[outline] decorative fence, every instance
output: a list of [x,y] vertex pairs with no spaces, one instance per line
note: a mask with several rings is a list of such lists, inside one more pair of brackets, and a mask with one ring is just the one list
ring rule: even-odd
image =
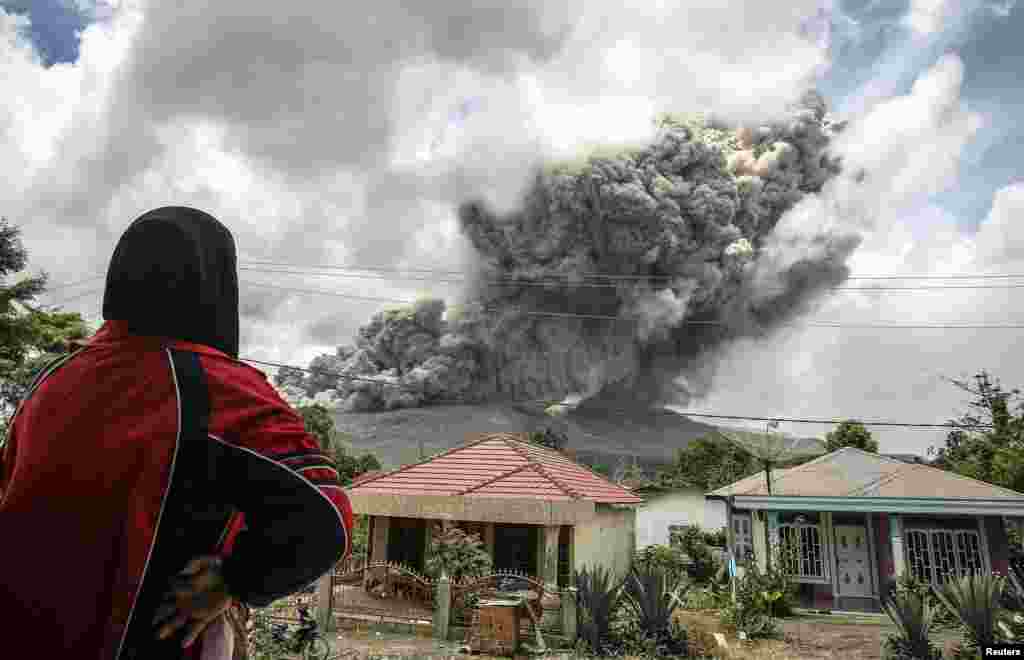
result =
[[576,589],[560,590],[537,577],[510,571],[498,571],[481,577],[450,581],[446,578],[436,580],[423,576],[405,565],[385,562],[369,562],[357,557],[341,563],[318,583],[314,593],[299,594],[285,601],[293,608],[303,604],[314,608],[321,623],[349,625],[385,623],[432,626],[435,637],[459,639],[470,644],[479,633],[477,605],[481,599],[517,599],[521,601],[519,639],[533,641],[553,636],[574,641],[576,632]]

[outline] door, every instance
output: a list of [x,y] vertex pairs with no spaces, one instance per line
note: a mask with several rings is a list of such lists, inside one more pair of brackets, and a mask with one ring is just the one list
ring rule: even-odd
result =
[[866,527],[855,525],[835,525],[835,549],[839,592],[840,596],[872,597],[871,571]]
[[753,540],[751,518],[749,514],[739,514],[732,517],[735,545],[735,558],[738,565],[745,560],[753,557]]

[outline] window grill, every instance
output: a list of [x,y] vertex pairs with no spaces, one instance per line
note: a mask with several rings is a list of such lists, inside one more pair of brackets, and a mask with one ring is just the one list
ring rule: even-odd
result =
[[954,578],[982,572],[982,560],[979,533],[971,530],[923,529],[907,529],[904,534],[905,546],[904,551],[907,568],[915,579],[929,584],[940,585]]
[[823,579],[827,577],[826,564],[823,559],[823,554],[821,540],[822,535],[818,525],[794,523],[779,525],[779,533],[783,551],[783,560],[787,573],[797,578],[812,579]]

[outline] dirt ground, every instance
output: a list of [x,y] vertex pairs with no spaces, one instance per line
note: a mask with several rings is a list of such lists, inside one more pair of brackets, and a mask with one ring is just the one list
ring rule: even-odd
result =
[[[723,632],[716,612],[697,612],[687,611],[680,614],[680,620],[688,629],[694,650],[704,649],[724,658],[751,658],[767,660],[822,660],[836,658],[855,660],[881,660],[882,642],[888,634],[895,634],[896,630],[884,617],[832,615],[810,615],[794,617],[782,621],[784,640],[765,640],[754,642],[741,642],[731,635],[726,635],[726,640],[730,647],[728,651],[719,648],[712,633]],[[937,647],[948,650],[948,645],[959,639],[957,634],[944,631],[933,635]]]

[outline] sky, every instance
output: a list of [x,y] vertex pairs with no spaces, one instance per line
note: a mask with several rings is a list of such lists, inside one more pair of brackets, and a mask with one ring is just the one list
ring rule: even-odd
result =
[[[534,0],[423,3],[415,10],[396,0],[351,6],[327,0],[296,0],[258,13],[253,2],[223,0],[202,8],[160,0],[0,0],[0,54],[7,93],[0,98],[0,149],[6,155],[0,185],[0,214],[21,226],[32,272],[47,271],[54,288],[44,300],[98,319],[102,280],[61,288],[104,272],[116,239],[133,218],[158,205],[185,204],[211,211],[234,231],[242,259],[242,355],[299,366],[345,342],[384,303],[270,288],[329,290],[367,298],[410,299],[425,295],[457,297],[458,283],[385,279],[333,279],[268,271],[259,261],[305,266],[324,264],[462,271],[474,260],[454,221],[453,206],[469,196],[483,196],[499,208],[512,208],[538,159],[564,156],[594,142],[631,142],[649,137],[651,117],[660,110],[703,111],[743,121],[777,116],[810,81],[851,126],[842,153],[872,176],[872,195],[858,198],[836,185],[802,204],[780,224],[779,233],[815,231],[834,208],[864,236],[851,264],[855,275],[1024,274],[1024,176],[1018,160],[1023,138],[1024,90],[1015,79],[1024,66],[1024,10],[1011,0],[794,1],[779,5],[751,0],[628,3]],[[1020,330],[806,328],[788,330],[765,340],[738,342],[706,359],[718,386],[692,410],[742,415],[943,422],[965,408],[966,397],[948,382],[986,368],[1010,386],[1021,386]],[[1024,289],[921,289],[919,284],[957,281],[896,280],[889,289],[835,292],[813,318],[847,323],[960,324],[1024,323],[1017,301]],[[884,451],[920,453],[941,440],[941,432],[876,429]],[[806,436],[828,428],[784,423],[781,429]]]

